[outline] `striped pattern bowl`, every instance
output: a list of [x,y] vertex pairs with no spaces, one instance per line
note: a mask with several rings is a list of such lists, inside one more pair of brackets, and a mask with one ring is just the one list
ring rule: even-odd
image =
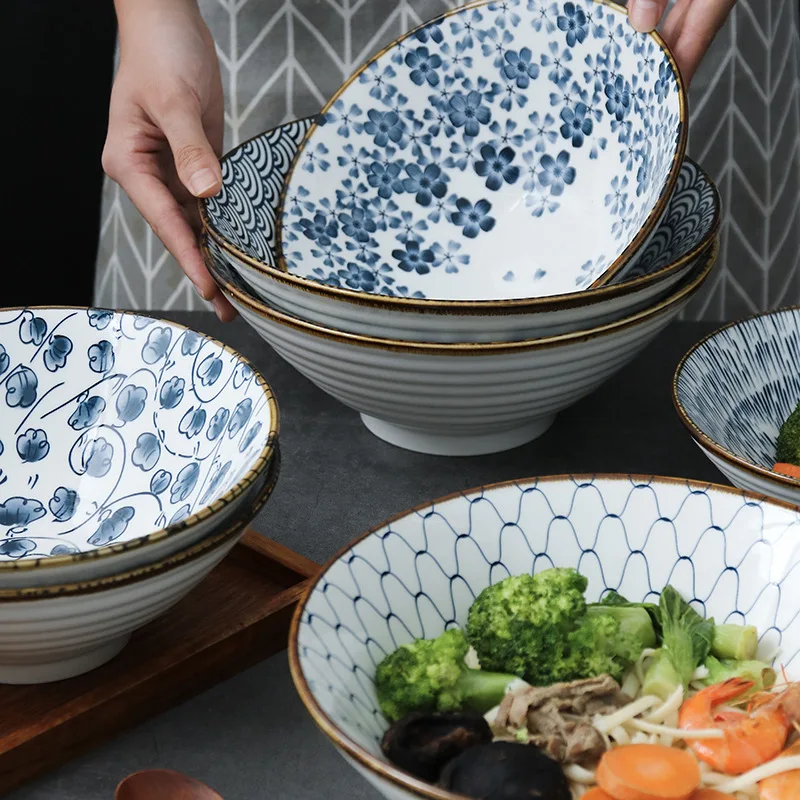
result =
[[687,353],[676,370],[673,386],[673,400],[679,416],[698,445],[708,457],[735,486],[800,505],[800,481],[774,472],[776,442],[780,426],[800,401],[800,305],[760,315],[728,325],[701,341]]

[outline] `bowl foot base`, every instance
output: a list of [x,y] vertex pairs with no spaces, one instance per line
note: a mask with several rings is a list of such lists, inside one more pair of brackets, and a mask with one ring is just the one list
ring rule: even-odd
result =
[[528,443],[544,434],[555,421],[556,415],[541,417],[515,428],[496,432],[480,434],[455,434],[439,433],[397,425],[361,413],[361,418],[367,429],[379,438],[398,447],[420,453],[443,456],[476,456],[506,451]]
[[104,664],[121,652],[130,639],[130,633],[88,651],[82,651],[76,655],[50,662],[7,665],[0,663],[0,684],[23,685],[43,684],[67,679],[86,673]]

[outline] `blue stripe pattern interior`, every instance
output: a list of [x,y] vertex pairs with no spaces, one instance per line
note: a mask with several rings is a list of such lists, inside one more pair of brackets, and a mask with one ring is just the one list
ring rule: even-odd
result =
[[775,462],[776,441],[781,425],[800,401],[800,306],[748,319],[720,331],[699,346],[686,361],[677,379],[677,396],[688,417],[701,432],[718,445],[737,457],[762,468],[771,469]]

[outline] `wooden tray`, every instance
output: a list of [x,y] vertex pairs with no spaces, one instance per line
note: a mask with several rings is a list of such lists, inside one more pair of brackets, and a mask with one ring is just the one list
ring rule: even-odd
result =
[[91,673],[61,682],[37,686],[0,686],[0,794],[5,794],[25,782],[101,744],[119,732],[186,699],[286,648],[290,621],[297,602],[318,565],[256,533],[248,530],[237,545],[206,579],[168,613],[136,633],[119,656]]

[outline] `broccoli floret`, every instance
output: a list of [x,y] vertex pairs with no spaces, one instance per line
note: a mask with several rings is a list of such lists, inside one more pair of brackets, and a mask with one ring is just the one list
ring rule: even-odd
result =
[[608,674],[619,680],[644,649],[656,645],[656,636],[650,615],[644,608],[632,605],[622,606],[587,605],[584,596],[588,581],[575,570],[554,568],[537,574],[510,577],[484,590],[474,602],[468,617],[467,638],[477,653],[481,664],[487,668],[518,675],[536,686]]
[[776,462],[781,463],[786,463],[800,466],[800,401],[797,406],[781,427],[778,438],[776,452]]
[[458,710],[468,707],[483,714],[500,703],[510,684],[518,679],[513,675],[501,675],[481,670],[469,669],[464,662],[469,646],[463,632],[458,629],[453,629],[432,640],[420,639],[399,648],[384,659],[376,668],[375,685],[380,707],[387,719],[395,721],[414,711],[429,712]]
[[509,577],[483,590],[471,606],[466,627],[467,638],[477,653],[482,666],[488,669],[515,674],[535,685],[547,685],[564,679],[564,673],[572,669],[569,659],[569,636],[578,626],[585,615],[587,605],[583,595],[589,582],[574,569],[548,569],[534,576],[524,575]]

